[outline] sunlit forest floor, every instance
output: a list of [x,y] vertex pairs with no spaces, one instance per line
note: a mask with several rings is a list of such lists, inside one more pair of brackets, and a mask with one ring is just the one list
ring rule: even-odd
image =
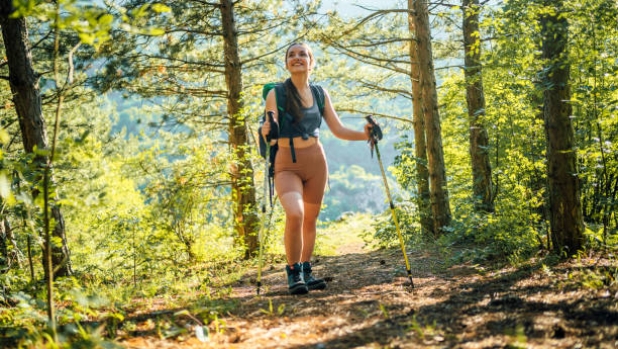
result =
[[615,256],[591,255],[566,262],[559,262],[542,255],[516,267],[498,267],[491,265],[447,265],[443,255],[435,251],[419,250],[409,252],[415,289],[411,289],[400,249],[378,250],[365,249],[360,239],[346,239],[332,256],[317,257],[314,271],[329,282],[327,289],[302,296],[287,295],[282,257],[269,258],[263,272],[261,295],[256,295],[256,269],[252,268],[226,292],[212,299],[211,306],[229,309],[204,326],[207,331],[201,339],[192,332],[165,338],[155,320],[172,313],[187,328],[197,324],[189,317],[179,316],[178,306],[169,307],[166,300],[149,304],[147,308],[136,305],[127,320],[133,320],[136,325],[134,331],[118,330],[120,343],[128,348],[276,348],[310,349],[335,348],[618,348],[618,286],[615,279],[617,267]]

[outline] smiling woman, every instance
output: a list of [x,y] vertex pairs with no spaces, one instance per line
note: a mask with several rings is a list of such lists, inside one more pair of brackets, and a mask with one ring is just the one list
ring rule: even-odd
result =
[[[279,125],[278,132],[271,132],[271,124],[267,118],[261,130],[263,136],[269,138],[280,147],[275,159],[274,174],[275,187],[286,215],[284,239],[287,262],[286,269],[290,294],[304,294],[312,290],[326,289],[326,281],[313,277],[311,262],[316,236],[316,227],[328,174],[328,168],[323,148],[318,139],[322,117],[334,135],[343,140],[369,140],[370,125],[366,124],[363,131],[356,131],[345,127],[334,109],[327,91],[318,86],[309,83],[309,79],[316,62],[311,48],[306,43],[294,43],[286,50],[285,65],[291,76],[283,84],[282,92],[285,96],[285,110],[278,110],[277,98],[284,97],[276,94],[277,89],[270,90],[266,98],[266,111],[273,116],[273,128]],[[323,109],[318,102],[318,93],[324,97]]]

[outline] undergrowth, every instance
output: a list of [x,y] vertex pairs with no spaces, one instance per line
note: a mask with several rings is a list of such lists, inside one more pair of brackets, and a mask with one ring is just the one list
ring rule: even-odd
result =
[[227,300],[231,290],[228,284],[246,270],[241,264],[232,260],[225,263],[199,263],[181,272],[159,273],[164,277],[153,279],[124,280],[110,283],[107,279],[92,278],[92,274],[78,274],[74,277],[61,278],[55,281],[55,316],[57,327],[55,337],[49,326],[47,312],[46,293],[41,284],[31,285],[5,295],[2,299],[6,307],[0,308],[0,343],[2,348],[122,348],[118,341],[144,327],[151,327],[150,331],[162,338],[181,338],[188,335],[188,324],[215,324],[222,327],[221,316],[239,306],[236,302]]

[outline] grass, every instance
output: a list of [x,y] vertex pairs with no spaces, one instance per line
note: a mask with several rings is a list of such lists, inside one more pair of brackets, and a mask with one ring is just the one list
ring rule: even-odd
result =
[[372,229],[373,220],[370,214],[355,213],[357,214],[348,215],[338,221],[320,223],[318,227],[318,233],[316,241],[315,255],[333,256],[337,254],[337,250],[345,241],[345,244],[369,244],[371,241],[371,234],[366,233]]
[[[349,244],[362,243],[367,244],[371,241],[373,234],[367,232],[373,231],[373,219],[370,214],[357,213],[344,216],[341,220],[325,222],[318,221],[317,234],[314,255],[329,256],[335,256],[339,247],[344,243]],[[274,216],[265,236],[265,255],[284,256],[285,254],[283,239],[284,225],[285,223],[283,213],[279,206],[275,206]]]

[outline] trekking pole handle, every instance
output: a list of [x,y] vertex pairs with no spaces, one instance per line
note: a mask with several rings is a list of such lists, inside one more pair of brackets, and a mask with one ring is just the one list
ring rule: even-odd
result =
[[372,115],[367,115],[365,118],[368,123],[372,126],[371,128],[370,135],[373,139],[373,143],[377,143],[377,141],[382,139],[383,137],[382,131],[380,127],[375,120]]

